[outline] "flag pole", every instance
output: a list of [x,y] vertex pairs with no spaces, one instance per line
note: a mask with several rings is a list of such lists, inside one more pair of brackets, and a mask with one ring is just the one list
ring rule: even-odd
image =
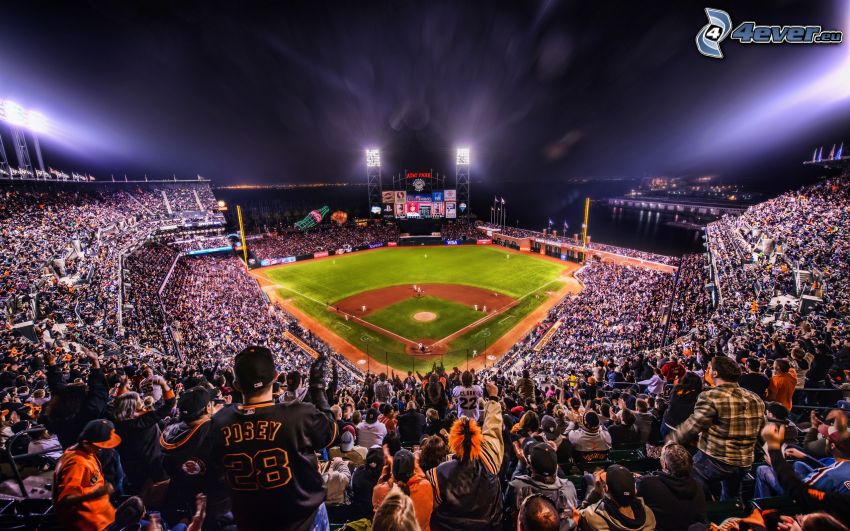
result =
[[242,212],[241,206],[237,204],[237,212],[238,218],[241,237],[242,246],[243,254],[246,270],[248,269],[248,260],[247,247],[244,228]]

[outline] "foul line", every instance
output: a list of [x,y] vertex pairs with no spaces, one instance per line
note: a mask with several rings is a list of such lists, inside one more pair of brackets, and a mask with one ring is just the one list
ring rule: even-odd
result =
[[[444,343],[457,337],[497,316],[501,315],[518,305],[522,300],[539,291],[560,280],[560,279],[555,279],[528,292],[510,303],[472,323],[433,343],[431,347]],[[364,320],[354,315],[338,311],[337,314],[347,315],[352,319],[366,327],[378,332],[394,338],[406,344],[418,347],[418,343],[391,331]],[[261,288],[265,291],[280,289],[286,290],[326,308],[330,306],[325,302],[319,301],[298,291],[288,287],[277,284],[271,284]],[[500,324],[506,319],[515,317],[513,316],[507,316],[497,323]]]

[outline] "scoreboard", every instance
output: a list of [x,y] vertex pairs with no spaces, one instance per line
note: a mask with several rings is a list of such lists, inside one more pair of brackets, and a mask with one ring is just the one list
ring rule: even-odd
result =
[[400,219],[424,219],[457,218],[458,211],[465,215],[466,204],[458,209],[456,189],[432,189],[433,180],[431,171],[405,171],[403,180],[404,190],[383,191],[381,212],[384,217]]

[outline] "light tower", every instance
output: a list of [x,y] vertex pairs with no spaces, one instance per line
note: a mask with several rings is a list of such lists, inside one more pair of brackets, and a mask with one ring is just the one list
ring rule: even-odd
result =
[[19,168],[32,174],[32,167],[24,133],[21,128],[27,126],[27,117],[23,107],[10,100],[5,100],[2,105],[4,116],[4,120],[10,124],[11,128],[13,144],[18,162]]
[[[369,216],[370,218],[376,215],[380,215],[382,196],[381,170],[380,149],[365,149],[366,159],[367,188],[369,203]],[[374,211],[377,207],[377,212]]]
[[41,151],[38,135],[43,134],[48,132],[48,122],[46,117],[41,113],[34,111],[28,111],[28,127],[31,131],[38,164],[41,171],[44,172],[45,168]]
[[470,215],[470,182],[469,178],[470,158],[470,149],[466,147],[457,149],[456,158],[456,184],[457,206],[463,217],[468,218]]

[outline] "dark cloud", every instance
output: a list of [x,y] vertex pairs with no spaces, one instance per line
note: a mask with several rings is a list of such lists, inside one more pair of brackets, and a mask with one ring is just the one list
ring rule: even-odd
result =
[[[107,173],[202,174],[220,182],[331,181],[361,179],[363,147],[381,146],[387,170],[428,166],[450,172],[453,150],[459,143],[473,146],[474,172],[489,181],[705,173],[743,177],[759,173],[755,161],[767,157],[779,167],[797,165],[814,144],[850,139],[845,98],[805,108],[807,112],[760,107],[774,98],[802,88],[821,63],[840,64],[848,44],[834,48],[729,46],[727,60],[713,61],[697,54],[693,37],[705,23],[704,6],[690,2],[654,3],[538,1],[519,2],[389,1],[379,2],[67,2],[55,5],[34,1],[4,6],[0,24],[0,94],[43,109],[60,127],[58,138],[43,142],[48,163]],[[715,2],[737,21],[752,19],[766,23],[812,23],[846,30],[850,12],[845,2]],[[777,123],[794,133],[779,135]]]

